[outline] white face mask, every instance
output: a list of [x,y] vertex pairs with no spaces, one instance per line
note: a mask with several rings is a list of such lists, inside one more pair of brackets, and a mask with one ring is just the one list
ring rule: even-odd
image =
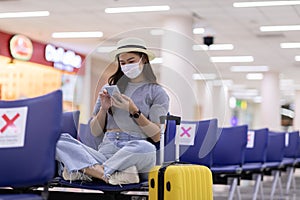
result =
[[125,64],[126,65],[121,65],[121,69],[126,76],[131,79],[137,78],[142,72],[142,69],[140,67],[140,63],[142,58],[138,61],[140,62],[135,63]]

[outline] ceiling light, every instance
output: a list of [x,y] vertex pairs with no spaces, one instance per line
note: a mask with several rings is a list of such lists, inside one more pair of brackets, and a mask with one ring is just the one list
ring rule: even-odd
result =
[[211,73],[203,74],[205,73],[200,73],[198,74],[193,74],[193,76],[192,74],[193,80],[211,80],[216,79],[216,74]]
[[267,66],[233,66],[229,69],[233,72],[264,72],[269,71],[269,67]]
[[300,61],[300,56],[295,56],[295,60],[298,61]]
[[193,34],[204,34],[205,30],[204,28],[194,28],[193,30]]
[[193,45],[193,50],[197,51],[201,51],[202,49],[202,51],[213,50],[231,50],[235,47],[231,44],[213,44],[209,46],[205,45]]
[[256,2],[239,2],[233,3],[233,7],[255,7],[272,6],[278,6],[295,5],[299,5],[300,3],[300,1],[258,1]]
[[246,76],[247,79],[250,80],[262,80],[263,78],[263,74],[261,73],[248,73]]
[[233,81],[229,79],[226,80],[225,78],[225,80],[223,79],[219,80],[214,80],[213,83],[214,86],[232,86],[233,85]]
[[50,12],[48,11],[32,11],[30,12],[12,12],[0,13],[0,18],[17,18],[34,17],[40,17],[49,16],[50,14]]
[[139,12],[143,12],[160,11],[165,11],[170,10],[170,6],[166,5],[161,5],[163,6],[145,6],[129,7],[125,7],[107,8],[105,9],[105,13],[122,13]]
[[248,87],[246,85],[242,84],[233,84],[235,85],[231,86],[231,89],[236,90],[246,89]]
[[280,47],[283,48],[300,48],[300,43],[280,43]]
[[293,31],[300,30],[300,25],[284,25],[282,26],[262,26],[260,27],[260,31],[264,32],[277,31]]
[[98,38],[103,36],[103,33],[101,32],[54,32],[53,34],[52,32],[52,37],[55,38]]
[[245,90],[240,90],[234,91],[232,92],[232,96],[236,97],[236,98],[240,97],[251,96],[253,97],[258,95],[259,93],[257,89],[243,89]]
[[211,62],[253,62],[254,60],[253,56],[220,56],[218,57],[212,57],[210,58]]

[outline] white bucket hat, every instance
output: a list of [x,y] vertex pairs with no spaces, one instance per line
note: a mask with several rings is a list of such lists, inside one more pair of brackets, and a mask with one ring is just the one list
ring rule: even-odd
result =
[[128,37],[130,38],[125,38],[120,40],[117,44],[117,49],[112,51],[111,54],[110,52],[111,57],[115,59],[119,54],[127,52],[140,52],[144,53],[148,55],[149,61],[154,59],[155,57],[154,53],[152,51],[148,50],[147,50],[145,42],[142,39],[134,37]]

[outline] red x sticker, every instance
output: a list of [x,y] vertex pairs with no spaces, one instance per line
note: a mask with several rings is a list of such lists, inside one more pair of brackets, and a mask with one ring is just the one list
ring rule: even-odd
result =
[[179,128],[177,135],[176,133],[175,143],[181,145],[194,145],[194,141],[196,132],[196,123],[182,123],[180,126],[180,130]]
[[0,148],[2,148],[23,147],[25,143],[26,125],[28,110],[28,106],[24,106],[22,107],[0,108]]
[[9,127],[12,128],[16,128],[16,125],[14,123],[20,115],[18,112],[12,119],[9,119],[7,115],[5,114],[2,115],[2,117],[5,121],[6,123],[0,130],[1,134],[2,133]]
[[186,130],[185,127],[181,127],[181,128],[183,131],[183,133],[179,136],[182,137],[185,135],[188,137],[192,137],[191,136],[189,132],[192,128],[193,127],[188,127]]

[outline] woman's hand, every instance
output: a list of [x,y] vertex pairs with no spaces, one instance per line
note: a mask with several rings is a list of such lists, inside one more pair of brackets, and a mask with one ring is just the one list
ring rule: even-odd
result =
[[99,93],[99,95],[101,102],[101,106],[106,112],[112,105],[112,99],[109,95],[105,89],[103,91]]
[[130,113],[131,113],[135,112],[139,110],[132,100],[127,96],[123,94],[116,94],[111,98],[112,100],[112,105],[120,109],[128,111]]

